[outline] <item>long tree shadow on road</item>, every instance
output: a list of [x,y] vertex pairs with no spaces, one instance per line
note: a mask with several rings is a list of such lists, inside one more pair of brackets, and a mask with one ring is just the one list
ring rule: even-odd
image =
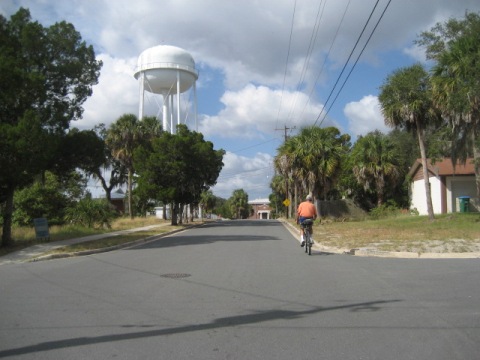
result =
[[247,226],[262,227],[281,227],[284,225],[278,220],[221,220],[223,221],[218,221],[206,223],[201,227],[216,227],[220,226],[229,227],[236,227],[234,226],[243,227]]
[[[222,241],[223,242],[262,241],[267,241],[280,240],[278,237],[266,235],[252,235],[241,234],[237,235],[177,235],[165,237],[162,237],[157,240],[150,241],[146,244],[144,244],[130,248],[132,250],[173,247],[177,246],[194,245],[209,244]],[[254,226],[267,227],[283,227],[282,223],[276,220],[230,220],[204,224],[199,228],[226,227],[250,227]]]
[[156,248],[162,248],[179,246],[194,245],[209,244],[217,242],[230,242],[253,241],[275,241],[280,239],[272,236],[250,235],[190,235],[188,236],[176,236],[160,238],[158,241],[153,241],[142,245],[129,248],[129,250],[151,249]]
[[[0,351],[0,357],[15,356],[39,352],[72,347],[106,343],[136,339],[171,335],[185,333],[208,330],[254,324],[277,320],[291,320],[322,312],[341,310],[348,310],[352,312],[365,311],[378,311],[382,309],[382,305],[402,301],[400,300],[380,300],[367,302],[349,304],[330,307],[314,307],[308,310],[301,311],[281,310],[274,310],[254,312],[250,314],[219,318],[207,323],[144,331],[92,337],[80,337],[54,341],[50,341],[28,346]],[[137,327],[134,325],[125,325],[120,328],[126,328]]]

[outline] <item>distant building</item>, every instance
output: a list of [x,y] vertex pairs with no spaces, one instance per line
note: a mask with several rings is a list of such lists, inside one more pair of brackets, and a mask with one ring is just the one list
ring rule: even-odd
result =
[[249,219],[270,219],[271,217],[271,212],[270,203],[269,199],[255,199],[257,200],[252,200],[247,203],[252,207],[252,213]]
[[[428,158],[427,162],[428,172],[431,191],[433,210],[435,214],[442,214],[456,212],[460,212],[459,200],[463,197],[469,197],[469,206],[468,211],[480,211],[480,202],[476,194],[475,172],[474,171],[473,159],[467,159],[466,165],[458,164],[454,167],[450,158],[446,158],[433,164]],[[424,179],[421,159],[417,159],[409,171],[408,176],[412,179],[411,188],[411,209],[417,209],[420,215],[428,215],[427,208]]]
[[121,190],[123,189],[119,189],[111,193],[111,203],[120,214],[124,214],[125,212],[125,193]]
[[[170,207],[169,205],[166,205],[165,208],[162,206],[156,207],[154,208],[155,214],[155,216],[159,219],[165,219],[163,218],[169,219],[171,218]],[[165,211],[165,216],[164,213],[164,209]]]

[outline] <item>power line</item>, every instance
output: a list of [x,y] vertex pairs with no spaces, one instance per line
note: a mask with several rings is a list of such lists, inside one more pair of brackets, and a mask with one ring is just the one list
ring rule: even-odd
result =
[[234,153],[234,154],[250,149],[267,143],[271,142],[275,140],[278,140],[278,138],[272,138],[270,139],[260,143],[256,144],[243,148],[233,151],[229,151],[230,153]]
[[233,178],[244,174],[249,173],[264,171],[271,169],[271,166],[268,166],[260,168],[251,170],[247,170],[234,173],[221,174],[218,179],[219,180],[223,180]]
[[349,0],[346,6],[344,11],[340,22],[336,30],[335,34],[331,43],[328,51],[317,75],[315,81],[310,90],[307,100],[299,117],[301,118],[304,114],[305,110],[309,103],[313,93],[322,73],[323,73],[324,67],[334,45],[338,35],[340,29],[342,25],[349,7],[351,0]]
[[318,34],[318,31],[325,7],[326,3],[326,0],[324,1],[320,1],[316,15],[315,23],[312,31],[310,39],[306,57],[303,65],[299,80],[297,84],[296,91],[293,103],[291,106],[289,114],[286,119],[290,120],[293,116],[294,110],[296,106],[297,101],[299,92],[302,84],[303,84],[307,71],[310,61],[312,53],[314,49]]
[[324,117],[321,122],[322,123],[337,99],[340,93],[343,89],[350,76],[357,64],[366,47],[371,39],[379,24],[390,4],[392,0],[389,0],[381,15],[371,33],[369,37],[364,45],[355,62],[348,74],[337,94],[325,114]]
[[[367,26],[370,21],[375,10],[380,0],[377,0],[364,26],[352,50],[343,67],[341,72],[337,78],[337,79],[328,97],[314,123],[314,127],[316,125],[322,114],[327,104],[343,74],[359,42],[364,33]],[[324,117],[319,125],[320,126],[325,118],[326,117]]]
[[276,126],[274,127],[277,127],[281,109],[283,101],[283,97],[285,85],[287,72],[289,60],[293,31],[295,14],[296,12],[296,0],[295,0],[291,24],[289,40],[287,55],[284,74],[282,89],[279,108],[278,111],[277,115]]

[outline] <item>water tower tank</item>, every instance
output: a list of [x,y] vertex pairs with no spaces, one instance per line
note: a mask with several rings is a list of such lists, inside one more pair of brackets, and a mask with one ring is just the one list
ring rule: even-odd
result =
[[181,109],[180,94],[185,92],[193,86],[195,124],[197,123],[196,112],[196,87],[195,85],[198,75],[193,58],[188,52],[178,47],[166,45],[159,45],[145,50],[139,56],[135,70],[134,77],[140,82],[140,95],[139,118],[142,119],[144,114],[144,91],[154,94],[160,94],[163,98],[163,103],[161,112],[163,113],[163,129],[175,133],[175,116],[177,125],[182,123],[181,118]]
[[198,78],[198,73],[195,68],[195,63],[192,56],[186,51],[178,47],[165,45],[160,45],[145,50],[139,56],[134,76],[138,80],[143,71],[145,86],[145,90],[153,93],[165,95],[179,92],[182,93],[188,90]]

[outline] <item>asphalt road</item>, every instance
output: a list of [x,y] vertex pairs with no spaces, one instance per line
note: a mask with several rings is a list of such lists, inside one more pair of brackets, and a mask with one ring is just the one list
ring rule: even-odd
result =
[[23,359],[352,359],[433,359],[437,360],[478,359],[480,352],[480,261],[476,259],[389,259],[315,253],[311,256],[305,254],[294,237],[279,221],[228,221],[213,223],[183,232],[137,247],[82,257],[0,266],[0,358]]

